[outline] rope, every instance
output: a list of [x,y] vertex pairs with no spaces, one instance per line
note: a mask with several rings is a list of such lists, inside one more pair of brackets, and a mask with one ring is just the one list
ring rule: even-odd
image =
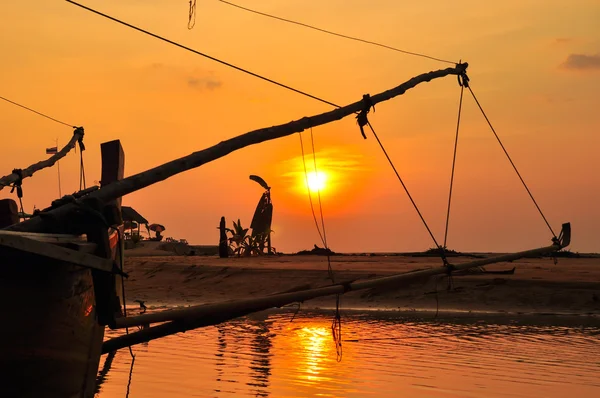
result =
[[332,334],[334,342],[336,348],[337,362],[341,362],[342,358],[343,351],[342,346],[342,324],[339,309],[340,297],[339,293],[336,297],[336,312],[331,326]]
[[196,0],[190,0],[189,2],[188,23],[187,28],[188,26],[188,30],[192,30],[195,25],[196,19]]
[[209,59],[229,67],[250,75],[273,84],[297,93],[335,107],[340,108],[340,106],[326,100],[284,84],[232,64],[216,58],[183,45],[151,32],[138,27],[113,17],[91,8],[83,5],[71,0],[64,0],[70,3],[91,12],[125,26],[133,29],[160,40]]
[[217,0],[227,5],[246,11],[285,22],[297,25],[335,36],[368,44],[384,48],[409,55],[421,57],[446,63],[455,64],[455,62],[430,56],[423,54],[400,49],[387,45],[363,39],[338,33],[328,30],[320,28],[307,24],[287,19],[255,10],[248,8],[223,0]]
[[83,142],[84,132],[84,131],[83,127],[77,127],[76,132],[80,133],[80,136],[78,140],[78,144],[80,149],[80,179],[79,190],[86,189],[86,186],[85,173],[83,155],[83,151],[85,151],[85,146]]
[[[323,213],[322,204],[320,193],[320,189],[317,185],[317,192],[319,205],[319,209],[321,221],[321,225],[323,234],[323,243],[325,247],[327,253],[328,269],[328,273],[329,277],[334,284],[335,282],[334,273],[332,267],[331,268],[330,251],[327,242],[324,219]],[[312,149],[313,153],[313,160],[315,172],[315,179],[318,175],[318,171],[316,162],[316,158],[313,132],[311,126],[310,132]]]
[[[127,317],[126,297],[125,293],[124,274],[124,254],[122,248],[123,243],[122,238],[121,230],[117,228],[118,242],[119,262],[121,274],[121,286],[123,301],[123,313],[124,317]],[[132,350],[131,346],[129,346],[129,351],[132,358],[132,370],[133,368],[133,363],[135,360],[135,356]],[[130,334],[127,325],[125,328],[126,334]],[[130,382],[131,380],[131,372],[130,374]],[[129,392],[129,385],[128,390]]]
[[[302,137],[302,132],[299,132],[300,140],[305,177],[307,185],[307,190],[312,213],[319,235],[327,253],[328,275],[332,283],[335,284],[335,279],[334,272],[331,265],[331,260],[330,251],[327,242],[325,226],[320,191],[320,189],[317,185],[317,192],[319,204],[319,208],[321,223],[321,228],[320,230],[312,202],[312,198],[308,184],[308,176],[305,159]],[[342,347],[341,332],[342,328],[340,310],[340,295],[336,294],[336,310],[331,326],[332,336],[336,350],[337,356],[336,358],[339,363],[342,359]],[[315,176],[319,175],[316,160],[316,155],[313,132],[311,127],[310,132],[313,161]],[[293,320],[300,308],[300,304],[292,319]]]
[[433,241],[435,245],[440,251],[440,255],[445,266],[449,265],[445,255],[445,251],[443,247],[439,245],[435,237],[424,218],[417,205],[410,193],[404,182],[400,176],[393,162],[389,156],[386,150],[378,136],[369,121],[365,118],[366,122],[377,141],[389,163],[397,177],[412,204],[420,218],[426,229]]
[[19,217],[24,216],[24,209],[22,201],[23,194],[22,185],[23,176],[22,173],[22,169],[13,169],[12,173],[17,175],[18,177],[12,185],[11,184],[12,188],[10,192],[11,193],[13,193],[16,189],[16,193],[20,204],[20,211],[21,213]]
[[518,170],[499,137],[487,116],[479,102],[476,97],[473,91],[469,85],[465,87],[467,87],[471,93],[476,103],[494,135],[508,159],[520,180],[541,216],[554,238],[557,237],[548,221],[531,192]]
[[325,242],[319,226],[316,216],[312,199],[308,182],[308,174],[306,166],[305,156],[303,144],[302,133],[301,131],[299,134],[301,148],[303,165],[308,196],[312,214],[321,242]]
[[46,118],[63,125],[71,127],[76,128],[76,126],[69,124],[52,117],[40,112],[26,106],[22,105],[18,103],[1,96],[0,95],[0,99],[1,99],[14,105],[22,108]]
[[448,202],[446,221],[443,247],[447,249],[447,240],[450,214],[452,193],[453,193],[453,184],[454,180],[456,159],[458,142],[459,134],[459,129],[461,116],[464,86],[465,85],[461,84],[460,98],[459,103],[458,115],[457,122],[455,139],[453,157],[451,176],[450,182]]

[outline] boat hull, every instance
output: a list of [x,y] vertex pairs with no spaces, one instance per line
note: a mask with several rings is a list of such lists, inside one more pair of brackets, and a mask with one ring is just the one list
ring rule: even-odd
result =
[[[93,397],[104,332],[104,327],[97,323],[94,287],[91,270],[86,268],[41,258],[20,252],[16,253],[4,248],[0,252],[0,296],[2,323],[0,330],[0,396],[29,397]],[[63,243],[80,250],[91,251],[95,246],[80,242]],[[43,238],[44,234],[35,234],[38,238]]]

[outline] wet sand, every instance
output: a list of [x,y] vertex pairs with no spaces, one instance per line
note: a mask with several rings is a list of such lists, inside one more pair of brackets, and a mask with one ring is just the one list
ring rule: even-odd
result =
[[[483,274],[453,277],[453,285],[448,291],[448,277],[437,277],[402,288],[382,291],[372,290],[347,293],[342,299],[343,308],[382,310],[417,311],[433,311],[486,312],[497,314],[567,314],[600,318],[600,258],[559,258],[557,266],[551,258],[533,258],[485,266],[488,271],[516,268],[514,275]],[[272,257],[238,258],[221,259],[215,256],[156,256],[143,256],[126,251],[126,271],[130,276],[126,283],[127,301],[144,300],[149,308],[167,305],[189,305],[260,296],[296,289],[311,288],[328,285],[327,258],[320,256],[297,256],[287,255]],[[386,276],[414,270],[441,266],[440,258],[426,258],[395,256],[332,256],[331,262],[337,282]],[[336,304],[333,296],[303,302],[303,308],[330,308]],[[466,257],[450,259],[455,264],[472,260]]]

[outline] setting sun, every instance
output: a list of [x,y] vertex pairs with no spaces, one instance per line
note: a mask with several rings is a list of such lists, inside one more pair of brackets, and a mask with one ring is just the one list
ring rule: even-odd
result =
[[309,172],[306,176],[306,182],[310,191],[313,192],[323,191],[326,186],[327,175],[320,171],[315,172]]

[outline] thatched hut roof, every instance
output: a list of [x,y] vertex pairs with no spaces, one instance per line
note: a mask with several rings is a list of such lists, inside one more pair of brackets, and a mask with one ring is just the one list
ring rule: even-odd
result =
[[122,209],[122,213],[123,221],[136,222],[139,224],[148,224],[148,222],[144,217],[131,207],[123,206],[122,205],[121,211]]

